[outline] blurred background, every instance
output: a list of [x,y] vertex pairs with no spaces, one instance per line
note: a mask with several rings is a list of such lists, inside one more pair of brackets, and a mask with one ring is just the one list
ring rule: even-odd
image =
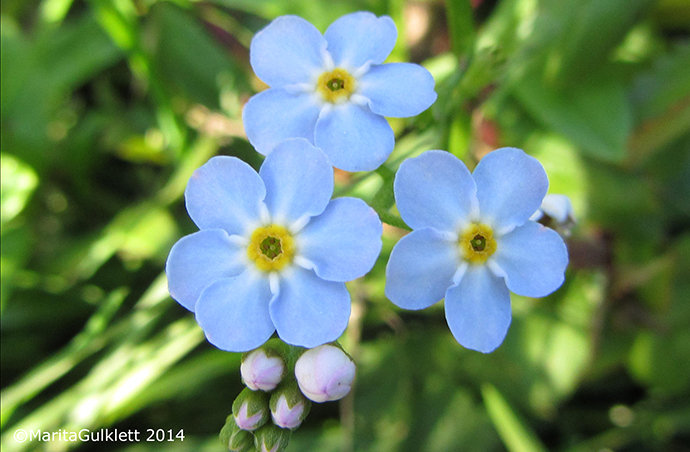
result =
[[[223,451],[217,436],[241,388],[238,354],[221,352],[206,342],[192,315],[168,296],[163,266],[172,243],[196,229],[184,209],[182,194],[191,172],[216,154],[239,156],[257,169],[263,158],[246,142],[241,121],[241,108],[251,95],[265,88],[248,65],[248,47],[254,33],[280,14],[299,14],[323,31],[338,16],[361,9],[392,16],[400,33],[390,60],[423,63],[435,76],[439,101],[416,118],[390,120],[398,138],[393,156],[373,173],[336,173],[336,196],[359,196],[371,204],[386,223],[383,253],[370,275],[348,284],[354,300],[351,324],[340,343],[358,360],[358,379],[352,396],[339,403],[317,404],[292,440],[289,451],[537,451],[690,451],[690,2],[686,0],[356,0],[173,0],[4,0],[1,5],[2,291],[2,451],[147,451]],[[578,223],[568,242],[571,260],[565,285],[546,299],[512,298],[514,320],[504,344],[489,356],[464,349],[455,342],[446,325],[442,303],[421,312],[401,311],[384,297],[384,271],[390,249],[403,234],[392,199],[392,178],[401,161],[429,149],[447,149],[473,167],[485,152],[504,146],[521,147],[544,163],[553,192],[570,196]],[[124,443],[16,442],[12,434],[18,429],[51,431],[107,428],[184,432],[184,441]]]

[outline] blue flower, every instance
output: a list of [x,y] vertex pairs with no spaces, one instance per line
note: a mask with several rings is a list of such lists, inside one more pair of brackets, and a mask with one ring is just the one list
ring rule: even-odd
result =
[[362,276],[371,269],[381,249],[382,224],[375,212],[360,199],[343,197],[331,200],[333,188],[333,170],[324,154],[303,139],[292,139],[280,144],[265,160],[258,174],[249,165],[234,157],[214,157],[196,171],[190,179],[185,194],[187,211],[200,230],[179,240],[172,248],[166,264],[169,290],[173,298],[186,308],[193,311],[208,340],[220,349],[238,352],[260,347],[276,330],[283,341],[297,346],[314,347],[337,339],[346,328],[350,312],[350,297],[344,282]]
[[282,140],[301,136],[325,151],[333,166],[348,171],[376,170],[388,157],[394,148],[394,134],[385,117],[407,117],[417,115],[429,107],[436,99],[433,76],[421,66],[409,63],[381,64],[393,49],[397,36],[395,24],[389,16],[378,17],[368,12],[357,12],[342,17],[331,24],[323,35],[311,24],[298,16],[281,16],[253,37],[250,49],[250,62],[257,76],[271,88],[252,97],[243,110],[244,126],[249,140],[259,152],[266,155]]
[[539,208],[548,188],[548,180],[544,169],[537,160],[514,148],[503,148],[490,153],[482,159],[472,175],[462,162],[447,152],[430,151],[402,163],[396,176],[394,189],[397,205],[403,220],[414,230],[395,245],[387,266],[386,296],[395,304],[406,309],[424,309],[445,297],[446,319],[455,338],[464,347],[487,353],[497,348],[504,339],[511,321],[511,304],[509,290],[523,296],[542,297],[558,289],[563,282],[568,256],[564,242],[556,232],[530,220],[530,216]]

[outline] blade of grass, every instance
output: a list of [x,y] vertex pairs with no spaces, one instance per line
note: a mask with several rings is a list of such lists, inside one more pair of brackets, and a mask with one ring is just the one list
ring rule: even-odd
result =
[[547,452],[546,448],[531,428],[521,420],[502,395],[493,385],[488,384],[484,384],[481,389],[483,400],[489,416],[507,449],[511,452]]

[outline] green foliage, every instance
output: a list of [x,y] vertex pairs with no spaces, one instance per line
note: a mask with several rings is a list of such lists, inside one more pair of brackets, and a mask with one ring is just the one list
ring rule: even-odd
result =
[[[248,46],[253,34],[278,15],[299,14],[323,30],[338,16],[361,9],[391,15],[401,33],[391,59],[421,61],[436,77],[438,102],[416,118],[390,120],[396,135],[396,149],[387,163],[373,173],[336,174],[336,196],[357,196],[367,201],[386,224],[382,254],[369,275],[348,285],[353,297],[353,323],[341,341],[359,365],[355,389],[341,404],[315,404],[302,427],[293,434],[287,451],[516,451],[683,450],[690,431],[690,229],[690,5],[680,0],[528,0],[472,1],[180,0],[3,1],[1,22],[2,274],[2,450],[223,450],[216,438],[242,386],[239,374],[240,355],[218,351],[208,344],[192,316],[169,297],[163,269],[169,248],[178,238],[196,230],[184,209],[183,192],[191,173],[215,154],[235,155],[257,168],[263,160],[244,139],[241,118],[242,103],[263,87],[249,66]],[[408,228],[397,213],[392,187],[399,162],[429,149],[446,149],[472,166],[488,151],[501,146],[519,147],[541,160],[550,178],[549,192],[569,195],[579,224],[568,242],[571,262],[564,287],[542,300],[513,296],[513,323],[504,344],[490,356],[465,350],[454,341],[446,325],[441,303],[421,312],[399,311],[384,295],[385,264],[393,246]],[[51,431],[107,428],[184,430],[185,442],[110,444],[16,442],[12,435],[18,429]]]

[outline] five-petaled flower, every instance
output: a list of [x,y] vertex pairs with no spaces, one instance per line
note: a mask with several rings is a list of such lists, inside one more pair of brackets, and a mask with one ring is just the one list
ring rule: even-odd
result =
[[398,32],[391,17],[383,16],[378,18],[370,12],[357,12],[342,17],[331,24],[323,36],[312,24],[297,16],[278,17],[252,39],[250,50],[250,62],[257,76],[271,88],[252,97],[246,105],[243,114],[244,126],[249,140],[260,153],[268,155],[281,140],[296,137],[305,138],[325,152],[333,166],[348,171],[374,170],[388,158],[394,147],[394,134],[385,117],[407,117],[417,115],[429,107],[436,99],[433,76],[421,66],[410,63],[396,63],[382,64],[394,47]]
[[394,304],[407,309],[424,309],[445,297],[445,311],[448,324],[457,341],[465,347],[487,353],[493,351],[503,342],[511,321],[510,291],[523,296],[536,297],[546,296],[561,286],[568,261],[567,249],[562,239],[556,232],[528,219],[540,206],[549,185],[545,170],[537,160],[514,148],[503,148],[485,155],[472,174],[461,161],[445,151],[428,151],[401,164],[394,183],[395,198],[402,218],[414,230],[395,245],[387,266],[385,294]]
[[344,282],[362,276],[371,269],[381,249],[382,224],[375,212],[360,199],[344,197],[331,200],[333,189],[333,170],[325,154],[304,139],[291,139],[282,143],[265,159],[258,174],[249,165],[234,157],[214,157],[193,173],[185,193],[187,211],[200,230],[181,239],[174,245],[167,260],[166,269],[171,296],[189,310],[193,311],[208,340],[220,349],[237,352],[251,350],[263,344],[276,331],[283,341],[296,346],[313,347],[337,339],[346,327],[350,312],[350,297]]

